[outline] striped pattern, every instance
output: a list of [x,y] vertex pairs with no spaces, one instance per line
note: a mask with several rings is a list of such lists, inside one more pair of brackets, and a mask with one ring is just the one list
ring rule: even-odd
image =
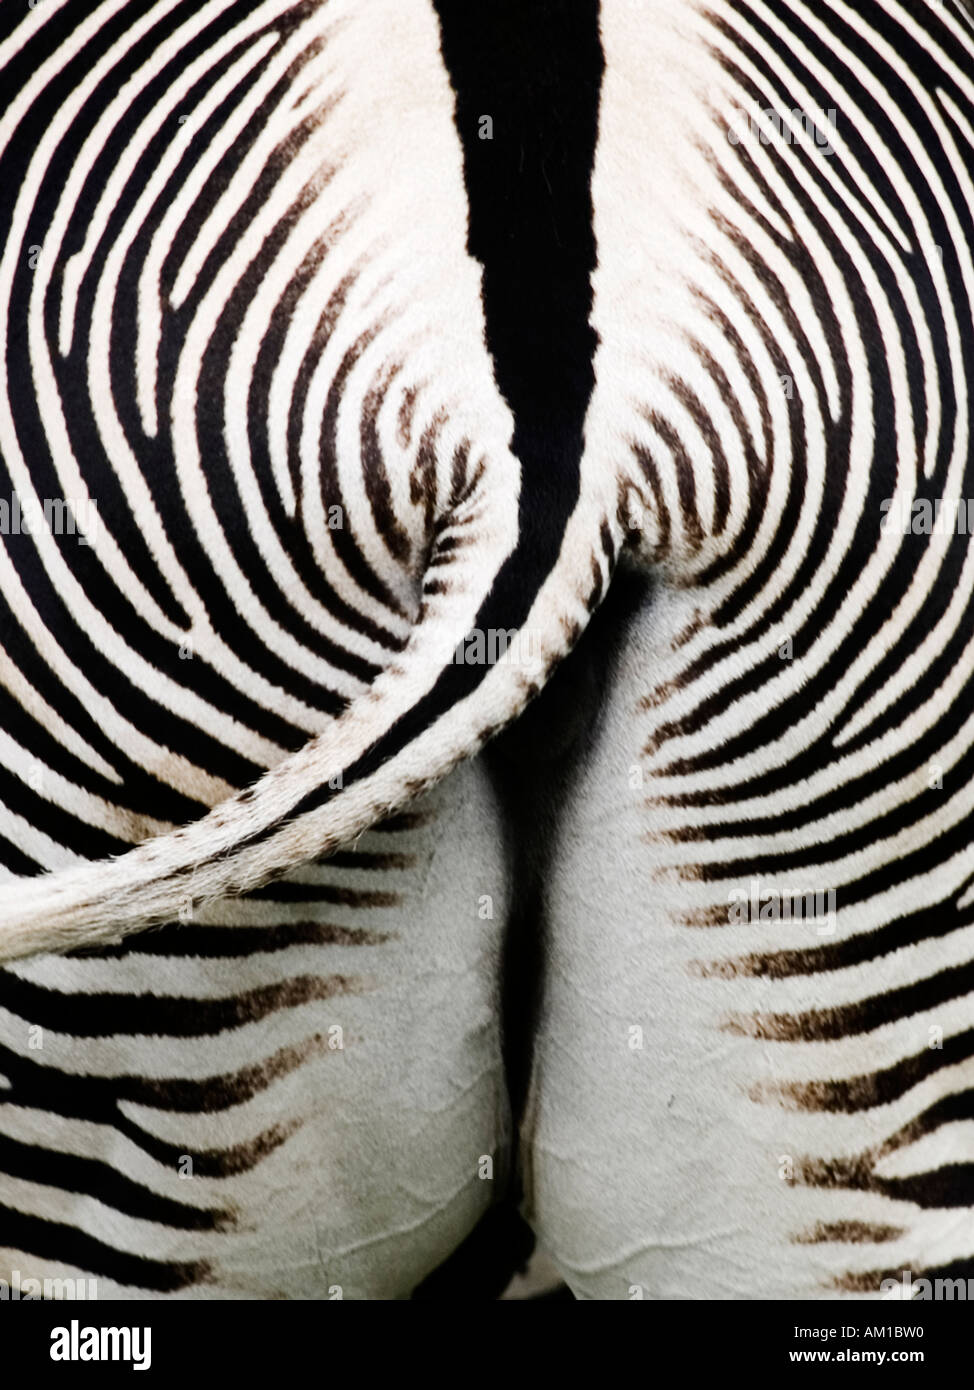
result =
[[[970,544],[967,534],[902,535],[883,526],[884,503],[967,496],[974,352],[974,27],[966,7],[755,0],[494,6],[489,18],[452,0],[45,4],[0,20],[2,207],[0,497],[98,504],[86,544],[40,527],[2,537],[1,953],[16,963],[0,977],[2,1261],[34,1276],[80,1270],[123,1296],[402,1296],[458,1243],[492,1197],[477,1170],[488,1156],[505,1184],[518,1122],[527,1209],[544,1242],[581,1297],[874,1296],[886,1275],[974,1272],[970,1049],[973,850],[969,825]],[[430,787],[515,717],[577,642],[561,687],[585,714],[565,731],[554,689],[508,758],[470,763],[385,830],[318,862]],[[453,663],[457,634],[497,627],[539,634],[535,667]],[[512,971],[502,940],[528,923],[540,945],[518,958],[541,997],[511,1037]],[[835,907],[824,924],[784,920],[773,906],[809,892]]]
[[[58,43],[46,67],[38,50],[10,112],[12,217],[8,272],[17,293],[2,303],[27,381],[22,397],[47,483],[88,498],[104,490],[106,515],[75,584],[50,536],[36,540],[36,563],[52,581],[46,606],[75,597],[61,624],[73,633],[82,621],[105,648],[105,679],[125,675],[134,692],[148,683],[186,707],[166,747],[194,746],[213,724],[209,692],[175,680],[170,663],[191,652],[227,683],[216,693],[234,715],[212,734],[237,743],[237,723],[275,724],[250,706],[270,704],[278,720],[319,734],[310,743],[278,728],[279,742],[243,740],[249,764],[218,768],[201,791],[208,804],[272,762],[286,732],[300,751],[201,823],[97,869],[46,877],[0,906],[5,956],[115,939],[134,928],[169,919],[186,902],[245,891],[315,853],[330,851],[418,793],[516,715],[576,637],[614,565],[619,538],[607,528],[604,478],[580,488],[577,426],[551,445],[547,423],[555,403],[587,394],[585,319],[591,231],[586,220],[573,273],[583,281],[527,358],[543,388],[540,413],[523,407],[516,425],[494,381],[485,347],[479,264],[466,251],[467,218],[452,91],[439,53],[436,15],[423,3],[364,14],[344,3],[180,6],[100,5],[92,17],[64,7],[77,24],[67,39],[52,10],[26,21],[7,40],[10,68],[33,36]],[[561,128],[564,109],[507,133],[501,188],[516,187],[525,141],[561,158],[582,138],[550,200],[572,199],[594,137],[594,116]],[[539,633],[538,672],[453,662],[458,636],[471,630],[529,627]],[[519,285],[503,275],[484,284],[493,324],[502,326],[493,366],[512,394],[518,373],[500,367]],[[43,470],[23,457],[24,425],[7,418],[12,482],[34,500]],[[131,607],[167,646],[150,660],[125,640]],[[31,99],[58,103],[38,152],[31,131]],[[51,357],[84,354],[88,399],[67,364],[59,393]],[[147,62],[153,73],[173,49],[151,116],[142,117]],[[129,549],[155,564],[154,596],[121,557]],[[518,55],[497,54],[501,94],[518,86]],[[20,603],[31,634],[46,627],[43,606],[26,593]],[[122,725],[135,762],[156,769],[152,748]],[[74,57],[76,88],[63,98],[51,76]],[[388,33],[396,58],[369,65],[376,33]],[[58,279],[62,238],[88,230]],[[81,128],[58,159],[57,144],[80,107]],[[80,652],[64,676],[86,695]],[[48,658],[59,665],[72,653],[59,631]],[[196,769],[161,769],[179,788]],[[133,134],[124,110],[134,99],[141,118]],[[514,234],[523,220],[517,203],[505,208]],[[559,344],[552,370],[540,349]]]
[[[0,123],[2,385],[0,392],[0,499],[69,498],[89,540],[41,529],[1,537],[0,855],[6,875],[30,876],[109,856],[197,817],[328,728],[396,661],[424,603],[448,605],[422,589],[434,539],[441,548],[426,585],[460,567],[474,490],[489,471],[502,513],[517,507],[517,468],[507,448],[512,426],[485,348],[479,265],[466,253],[467,208],[450,81],[440,57],[437,18],[427,6],[324,4],[52,3],[0,17],[4,107]],[[185,877],[159,917],[182,921],[106,954],[33,959],[0,974],[0,1274],[94,1276],[101,1294],[220,1296],[401,1296],[443,1258],[492,1199],[477,1170],[484,1153],[503,1165],[506,1121],[494,993],[505,896],[496,805],[482,773],[472,772],[357,845],[243,901],[199,910],[202,886]],[[17,877],[2,902],[19,912],[26,889]],[[413,693],[436,676],[420,661]],[[497,916],[477,915],[487,891]]]
[[[0,973],[0,1277],[93,1279],[99,1298],[395,1298],[408,1293],[485,1211],[497,1187],[477,1175],[481,1154],[495,1157],[496,1184],[502,1183],[508,1128],[494,993],[504,901],[494,802],[475,773],[463,770],[448,794],[364,837],[356,851],[315,866],[247,900],[212,910],[192,926],[173,925],[93,956],[42,957]],[[495,892],[496,921],[479,920],[478,901]]]
[[[421,10],[396,22],[415,63],[392,70],[403,92],[386,91],[387,69],[346,85],[362,40],[335,6],[215,4],[56,6],[28,15],[5,40],[0,61],[22,85],[3,116],[5,238],[2,309],[6,340],[3,410],[4,497],[77,499],[98,504],[89,546],[46,533],[6,537],[3,560],[6,668],[12,681],[4,794],[11,813],[11,868],[24,873],[115,853],[134,840],[191,819],[319,732],[391,662],[417,614],[433,519],[482,461],[471,450],[503,450],[510,425],[483,351],[477,267],[464,253],[465,208],[448,81],[437,59],[435,22]],[[416,179],[439,192],[425,218],[390,241],[388,228]],[[361,130],[378,117],[384,121],[369,147]],[[397,148],[407,141],[416,149],[406,164]],[[35,766],[49,785],[29,786]]]
[[[589,1296],[800,1297],[878,1294],[883,1278],[974,1276],[974,1033],[974,780],[974,551],[969,534],[902,534],[882,523],[916,500],[974,496],[974,263],[974,29],[959,5],[716,4],[651,15],[609,2],[602,8],[606,71],[593,195],[599,250],[594,319],[600,338],[587,450],[622,461],[621,514],[660,581],[615,628],[618,650],[593,753],[557,795],[565,813],[549,865],[547,978],[526,1141],[535,1221],[576,1290]],[[821,141],[756,136],[767,110],[834,113]],[[834,916],[784,920],[783,905],[806,893]]]

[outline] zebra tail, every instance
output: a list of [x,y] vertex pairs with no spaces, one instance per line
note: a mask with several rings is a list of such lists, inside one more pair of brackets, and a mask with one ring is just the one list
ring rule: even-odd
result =
[[[518,715],[577,638],[588,616],[576,599],[566,606],[566,569],[574,566],[564,549],[553,569],[536,587],[515,658],[486,663],[464,651],[463,634],[503,614],[506,602],[495,583],[519,564],[518,475],[506,476],[501,473],[441,525],[426,574],[419,620],[397,660],[324,731],[246,790],[221,803],[197,822],[153,838],[115,858],[7,882],[0,891],[0,961],[117,942],[131,933],[172,920],[191,920],[194,910],[218,899],[250,891],[306,861],[329,854],[425,791]],[[531,577],[515,574],[514,583],[531,584]],[[534,634],[527,654],[524,633]]]

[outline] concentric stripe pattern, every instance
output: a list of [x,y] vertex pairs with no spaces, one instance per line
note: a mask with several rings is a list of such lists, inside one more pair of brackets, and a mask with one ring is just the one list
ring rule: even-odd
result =
[[[6,1266],[37,1275],[81,1272],[126,1295],[402,1293],[458,1241],[490,1199],[475,1173],[484,1154],[506,1167],[509,1132],[495,998],[507,902],[501,810],[479,762],[324,866],[316,856],[468,757],[536,693],[605,597],[617,558],[652,578],[652,603],[627,611],[591,752],[575,759],[548,835],[543,980],[524,1130],[529,1206],[578,1293],[875,1295],[885,1277],[974,1275],[972,762],[974,241],[974,24],[967,4],[780,0],[501,5],[479,32],[454,0],[49,1],[0,12],[0,629],[0,913],[28,879],[151,843],[124,883],[135,893],[159,843],[158,902],[186,888],[186,920],[103,952],[27,960],[0,974],[0,1246]],[[456,614],[478,626],[540,632],[540,662],[529,672],[451,663],[441,628]],[[191,837],[165,836],[277,768],[232,801],[194,867]],[[283,881],[196,912],[195,866],[207,898],[305,861]],[[635,1074],[622,1027],[651,1035],[656,1066]],[[458,929],[487,891],[496,910],[479,936]]]
[[[441,520],[496,456],[507,458],[512,424],[485,350],[480,265],[469,256],[462,154],[436,17],[428,4],[275,3],[49,0],[0,15],[0,374],[0,862],[9,877],[103,858],[197,817],[329,725],[396,657],[415,621],[437,521],[443,576],[452,542]],[[488,1007],[497,937],[489,922],[449,959],[461,978],[443,1006],[440,931],[476,907],[497,847],[492,798],[475,772],[451,793],[390,820],[355,847],[234,904],[216,906],[109,952],[25,961],[0,974],[0,1275],[94,1277],[102,1295],[328,1296],[408,1292],[476,1218],[490,1190],[476,1179],[477,1156],[499,1152],[505,1123],[496,1031]],[[425,1175],[404,1203],[401,1164]],[[425,1038],[434,1016],[442,1031],[435,1050]],[[382,1243],[402,1228],[394,1262]]]
[[[962,4],[737,3],[639,7],[603,5],[606,74],[593,194],[600,263],[595,275],[596,387],[586,426],[587,450],[623,460],[618,516],[659,581],[652,604],[621,635],[620,673],[590,765],[573,785],[549,904],[552,972],[536,1071],[532,1138],[535,1215],[577,1291],[626,1298],[632,1284],[666,1297],[878,1295],[884,1278],[974,1276],[974,1031],[974,555],[966,501],[974,496],[974,24]],[[570,1096],[597,1087],[572,1129],[557,1117]],[[585,1015],[591,1055],[568,1041]],[[596,1113],[612,1119],[611,1144],[597,1136]],[[638,1028],[628,1052],[622,1019]]]

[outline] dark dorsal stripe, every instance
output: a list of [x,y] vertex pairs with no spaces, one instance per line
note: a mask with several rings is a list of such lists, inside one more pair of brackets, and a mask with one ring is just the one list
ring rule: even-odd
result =
[[[518,545],[500,572],[474,624],[480,631],[521,627],[558,555],[567,521],[578,499],[583,422],[594,383],[593,358],[598,338],[589,321],[592,307],[591,275],[596,263],[591,187],[604,61],[599,34],[599,0],[433,0],[441,25],[442,52],[456,96],[456,123],[463,150],[469,213],[468,250],[484,266],[483,295],[487,340],[498,386],[515,415],[512,448],[522,467]],[[477,687],[491,667],[456,663],[445,670],[429,693],[343,775],[344,786],[369,775]],[[324,785],[301,799],[285,817],[289,821],[323,807],[337,792]],[[243,850],[269,838],[281,828],[278,822],[240,843]]]
[[456,95],[456,125],[463,148],[469,215],[468,251],[483,265],[483,295],[487,341],[498,385],[515,417],[512,447],[523,468],[519,551],[498,578],[490,606],[499,626],[512,627],[524,622],[537,588],[556,560],[565,523],[577,499],[583,421],[594,383],[593,356],[598,339],[590,323],[592,303],[591,275],[596,259],[590,184],[598,129],[598,112],[604,61],[600,41],[598,0],[433,0],[441,24],[442,52]]
[[596,336],[589,322],[592,303],[590,276],[595,263],[590,181],[596,139],[603,58],[599,41],[599,0],[433,0],[441,24],[442,52],[456,95],[456,126],[462,144],[469,211],[468,250],[484,266],[483,293],[487,335],[498,385],[516,417],[515,451],[532,482],[553,471],[570,478],[576,473],[583,420],[594,380],[592,362]]

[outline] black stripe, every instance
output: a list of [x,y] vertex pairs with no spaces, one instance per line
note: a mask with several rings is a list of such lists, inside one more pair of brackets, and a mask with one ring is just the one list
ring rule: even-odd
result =
[[119,1284],[163,1293],[176,1291],[207,1280],[210,1270],[206,1263],[166,1263],[121,1251],[64,1223],[49,1221],[0,1206],[0,1236],[5,1246],[41,1258],[72,1266],[86,1274],[108,1278]]
[[58,1152],[0,1135],[0,1171],[5,1175],[95,1199],[114,1210],[139,1219],[166,1225],[181,1230],[222,1230],[232,1223],[231,1214],[218,1208],[195,1207],[154,1192],[148,1187],[125,1176],[104,1160]]
[[[520,627],[557,558],[568,519],[578,499],[583,420],[594,382],[593,357],[598,338],[589,322],[592,304],[591,273],[596,263],[590,184],[597,134],[603,58],[599,34],[599,0],[503,0],[490,4],[457,0],[433,0],[441,25],[443,54],[456,95],[456,122],[463,149],[469,208],[469,251],[484,265],[483,292],[487,340],[498,385],[516,417],[512,445],[522,467],[518,545],[501,570],[474,624],[482,630]],[[443,672],[430,692],[343,774],[344,787],[374,772],[479,685],[490,667],[455,663]],[[284,823],[326,806],[337,791],[324,785],[302,798],[283,819],[240,844],[247,850],[273,836]],[[481,139],[481,117],[493,120],[493,139]]]
[[301,976],[227,996],[211,998],[122,993],[69,994],[40,987],[9,972],[0,972],[0,1005],[20,1017],[54,1030],[78,1037],[109,1037],[122,1034],[143,1037],[203,1037],[255,1023],[282,1009],[291,1009],[312,1001],[322,1001],[341,994],[362,992],[361,982],[342,976]]

